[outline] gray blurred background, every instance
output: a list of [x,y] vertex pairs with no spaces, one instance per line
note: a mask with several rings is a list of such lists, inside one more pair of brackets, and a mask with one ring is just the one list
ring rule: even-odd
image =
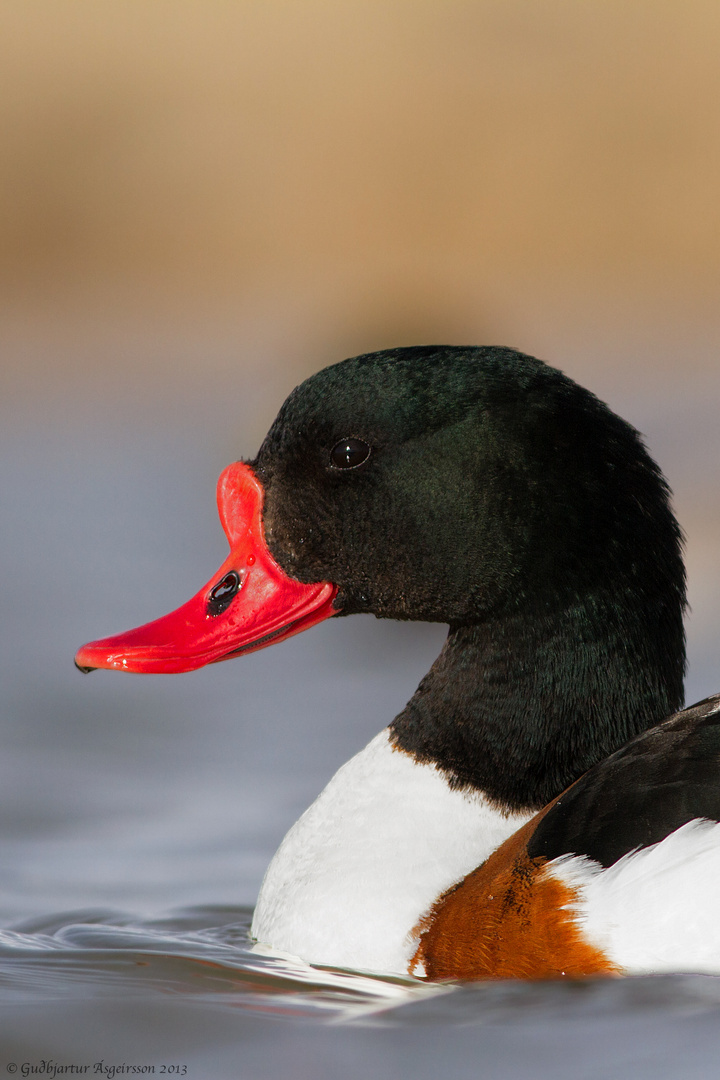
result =
[[3,847],[0,910],[8,915],[66,905],[253,901],[266,860],[283,831],[339,763],[398,712],[441,645],[442,627],[386,626],[372,619],[336,620],[274,650],[188,676],[144,680],[107,674],[82,679],[71,666],[78,644],[155,617],[188,598],[217,568],[226,552],[213,501],[216,478],[227,462],[254,452],[285,395],[300,379],[336,359],[376,348],[425,342],[510,344],[546,359],[595,391],[641,430],[670,480],[686,536],[691,600],[689,701],[720,688],[718,543],[720,183],[720,8],[715,2],[648,0],[302,0],[152,0],[27,0],[0,3],[0,337],[2,344],[2,771]]

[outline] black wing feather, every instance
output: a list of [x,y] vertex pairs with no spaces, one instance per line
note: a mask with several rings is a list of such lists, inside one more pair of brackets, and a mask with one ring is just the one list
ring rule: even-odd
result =
[[718,694],[677,713],[661,724],[643,733],[587,772],[560,797],[540,822],[527,846],[530,857],[543,856],[550,860],[566,854],[586,855],[606,868],[631,851],[657,843],[689,821],[702,818],[720,822],[720,698]]

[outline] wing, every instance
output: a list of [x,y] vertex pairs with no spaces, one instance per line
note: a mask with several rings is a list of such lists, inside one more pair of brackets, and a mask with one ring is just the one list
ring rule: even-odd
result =
[[718,693],[676,714],[660,725],[645,732],[586,773],[560,797],[542,816],[527,845],[529,858],[544,856],[548,861],[567,854],[586,855],[606,868],[630,852],[659,842],[686,823],[699,818],[720,822],[720,697]]

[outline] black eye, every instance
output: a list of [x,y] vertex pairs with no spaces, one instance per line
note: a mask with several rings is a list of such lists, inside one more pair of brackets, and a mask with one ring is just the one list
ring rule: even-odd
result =
[[330,455],[332,465],[339,469],[352,469],[366,461],[370,454],[372,448],[366,442],[355,438],[348,438],[340,441],[333,448]]

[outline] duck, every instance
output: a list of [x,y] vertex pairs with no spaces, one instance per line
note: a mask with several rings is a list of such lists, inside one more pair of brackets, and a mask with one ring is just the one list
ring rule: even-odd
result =
[[440,654],[403,710],[336,773],[282,841],[264,876],[250,930],[257,946],[319,965],[428,979],[571,978],[685,971],[720,972],[720,926],[715,913],[720,880],[720,694],[683,710],[685,578],[681,530],[673,513],[669,486],[637,431],[588,390],[545,362],[507,347],[413,346],[354,356],[316,372],[288,396],[254,459],[232,462],[218,480],[218,509],[231,554],[204,587],[180,609],[132,631],[88,643],[75,655],[78,668],[147,673],[188,671],[272,646],[327,619],[369,612],[379,618],[441,622],[450,628]]

